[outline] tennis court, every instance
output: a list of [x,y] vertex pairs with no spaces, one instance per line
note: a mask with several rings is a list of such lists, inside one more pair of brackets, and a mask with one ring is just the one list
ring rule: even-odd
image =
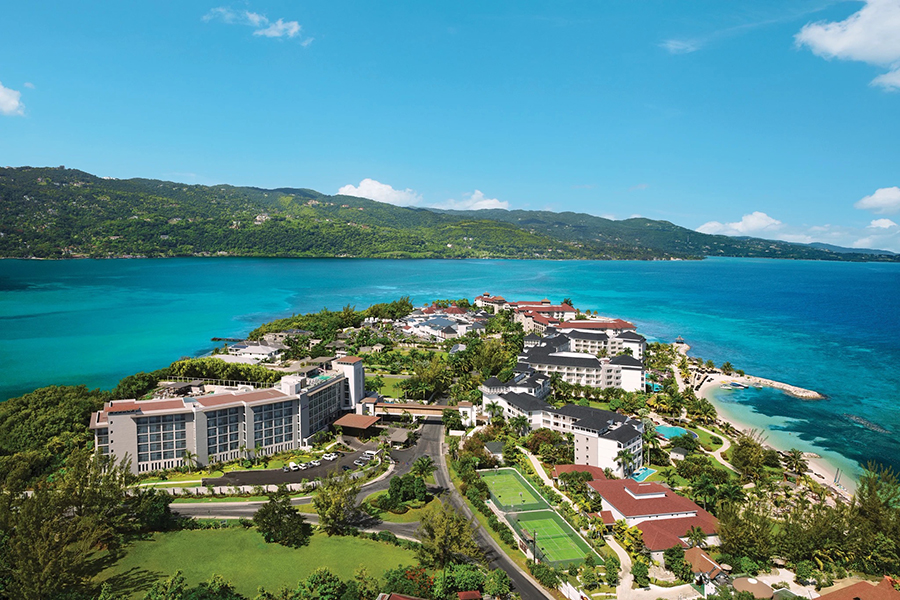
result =
[[489,489],[494,504],[504,512],[519,512],[529,510],[546,509],[550,507],[537,490],[520,475],[516,470],[507,468],[479,472]]
[[537,548],[535,555],[543,561],[559,567],[573,563],[583,561],[587,554],[593,554],[598,564],[604,562],[561,516],[550,510],[544,510],[507,515],[507,519],[519,535],[532,550],[536,542]]

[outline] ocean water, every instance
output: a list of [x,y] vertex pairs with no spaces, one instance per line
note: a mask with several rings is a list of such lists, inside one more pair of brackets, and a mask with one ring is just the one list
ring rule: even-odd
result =
[[[473,297],[486,291],[512,299],[571,298],[578,307],[634,321],[648,338],[669,342],[681,334],[692,347],[691,354],[720,363],[726,360],[749,373],[813,389],[828,396],[824,401],[802,401],[770,389],[720,393],[723,410],[744,423],[767,428],[784,444],[822,453],[847,471],[874,459],[900,467],[900,264],[866,264],[719,258],[700,261],[419,261],[193,258],[189,259],[41,261],[0,260],[0,400],[46,385],[84,383],[92,387],[110,388],[124,375],[161,367],[183,356],[199,356],[212,350],[211,337],[239,337],[266,319],[351,304],[358,308],[408,295],[418,304],[437,298]],[[847,417],[860,417],[878,426],[873,429]]]

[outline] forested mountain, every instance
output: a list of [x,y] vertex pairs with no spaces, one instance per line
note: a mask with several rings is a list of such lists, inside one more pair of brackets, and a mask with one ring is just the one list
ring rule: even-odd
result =
[[614,221],[584,214],[495,210],[462,212],[400,207],[354,197],[325,195],[309,189],[264,189],[223,185],[205,186],[144,179],[117,180],[100,178],[75,169],[22,167],[0,169],[0,257],[35,257],[44,258],[144,256],[149,257],[214,255],[292,257],[644,259],[699,258],[709,255],[848,260],[895,260],[899,257],[847,254],[788,243],[701,234],[666,222],[641,219]]

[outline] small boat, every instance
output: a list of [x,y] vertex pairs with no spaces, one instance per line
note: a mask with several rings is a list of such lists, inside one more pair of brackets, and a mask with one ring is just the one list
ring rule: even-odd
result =
[[721,385],[721,389],[730,390],[747,389],[748,385],[733,381],[725,382]]

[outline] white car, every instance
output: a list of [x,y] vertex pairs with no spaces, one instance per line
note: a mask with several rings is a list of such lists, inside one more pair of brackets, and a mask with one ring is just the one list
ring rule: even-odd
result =
[[294,462],[289,462],[289,469],[292,471],[296,471],[301,469],[301,467]]
[[309,466],[312,467],[317,467],[321,465],[321,461],[317,460],[313,460],[306,464]]
[[298,470],[305,470],[309,467],[308,463],[299,463],[301,464],[297,465]]
[[323,454],[322,459],[330,461],[336,460],[339,456],[335,453],[328,453],[324,455]]

